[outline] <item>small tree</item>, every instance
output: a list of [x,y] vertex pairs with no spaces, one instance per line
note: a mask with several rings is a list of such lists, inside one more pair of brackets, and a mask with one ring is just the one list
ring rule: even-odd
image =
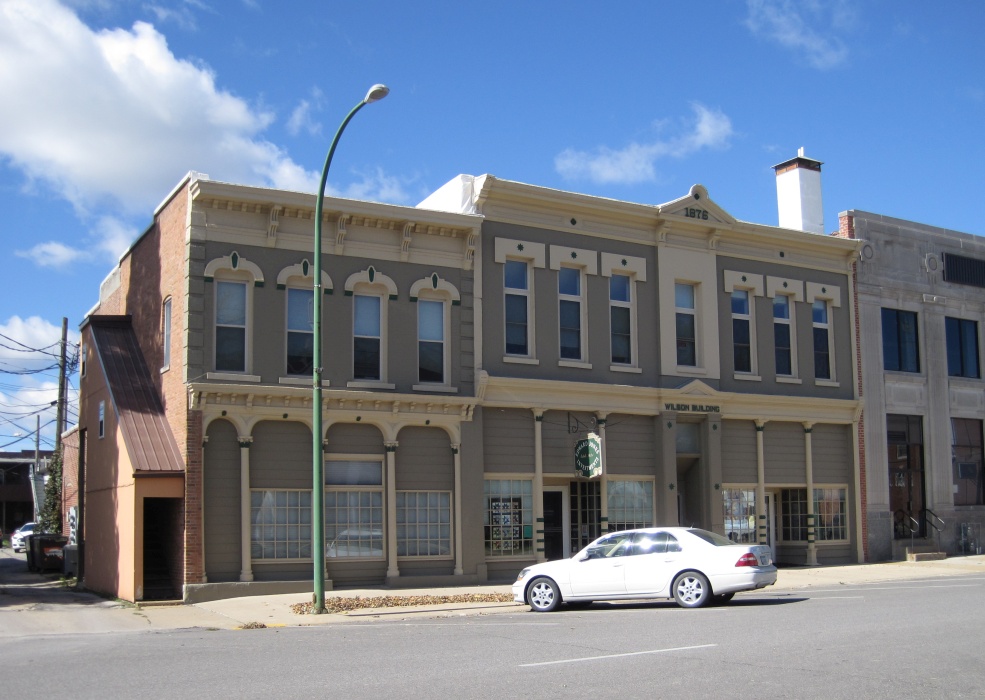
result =
[[61,450],[55,452],[49,464],[48,475],[45,486],[44,502],[39,515],[38,532],[43,533],[61,533],[62,477],[62,457]]

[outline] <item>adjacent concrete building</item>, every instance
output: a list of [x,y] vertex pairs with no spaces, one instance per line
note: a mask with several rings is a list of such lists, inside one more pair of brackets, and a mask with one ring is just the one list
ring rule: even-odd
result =
[[981,328],[985,318],[985,241],[982,237],[851,209],[840,215],[840,236],[862,240],[857,277],[865,410],[863,452],[867,478],[866,517],[870,560],[902,559],[911,544],[931,546],[951,554],[980,552],[985,510],[985,484],[982,453],[985,392],[981,369]]

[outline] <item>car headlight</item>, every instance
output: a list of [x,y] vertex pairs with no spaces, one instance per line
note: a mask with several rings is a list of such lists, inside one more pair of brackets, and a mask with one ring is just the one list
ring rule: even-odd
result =
[[516,581],[518,582],[524,579],[531,569],[527,568],[523,568],[518,574]]

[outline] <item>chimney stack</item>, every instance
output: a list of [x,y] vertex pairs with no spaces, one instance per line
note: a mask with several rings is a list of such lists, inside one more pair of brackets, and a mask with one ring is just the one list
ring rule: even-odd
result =
[[779,217],[779,226],[824,235],[821,187],[821,162],[805,157],[801,146],[796,157],[774,166],[776,177]]

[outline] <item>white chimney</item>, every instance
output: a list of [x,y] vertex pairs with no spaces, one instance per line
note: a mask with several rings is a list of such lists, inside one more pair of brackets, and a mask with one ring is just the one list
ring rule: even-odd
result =
[[779,217],[779,227],[801,230],[810,233],[824,234],[821,186],[821,162],[805,157],[803,146],[798,151],[797,157],[774,166],[776,177]]

